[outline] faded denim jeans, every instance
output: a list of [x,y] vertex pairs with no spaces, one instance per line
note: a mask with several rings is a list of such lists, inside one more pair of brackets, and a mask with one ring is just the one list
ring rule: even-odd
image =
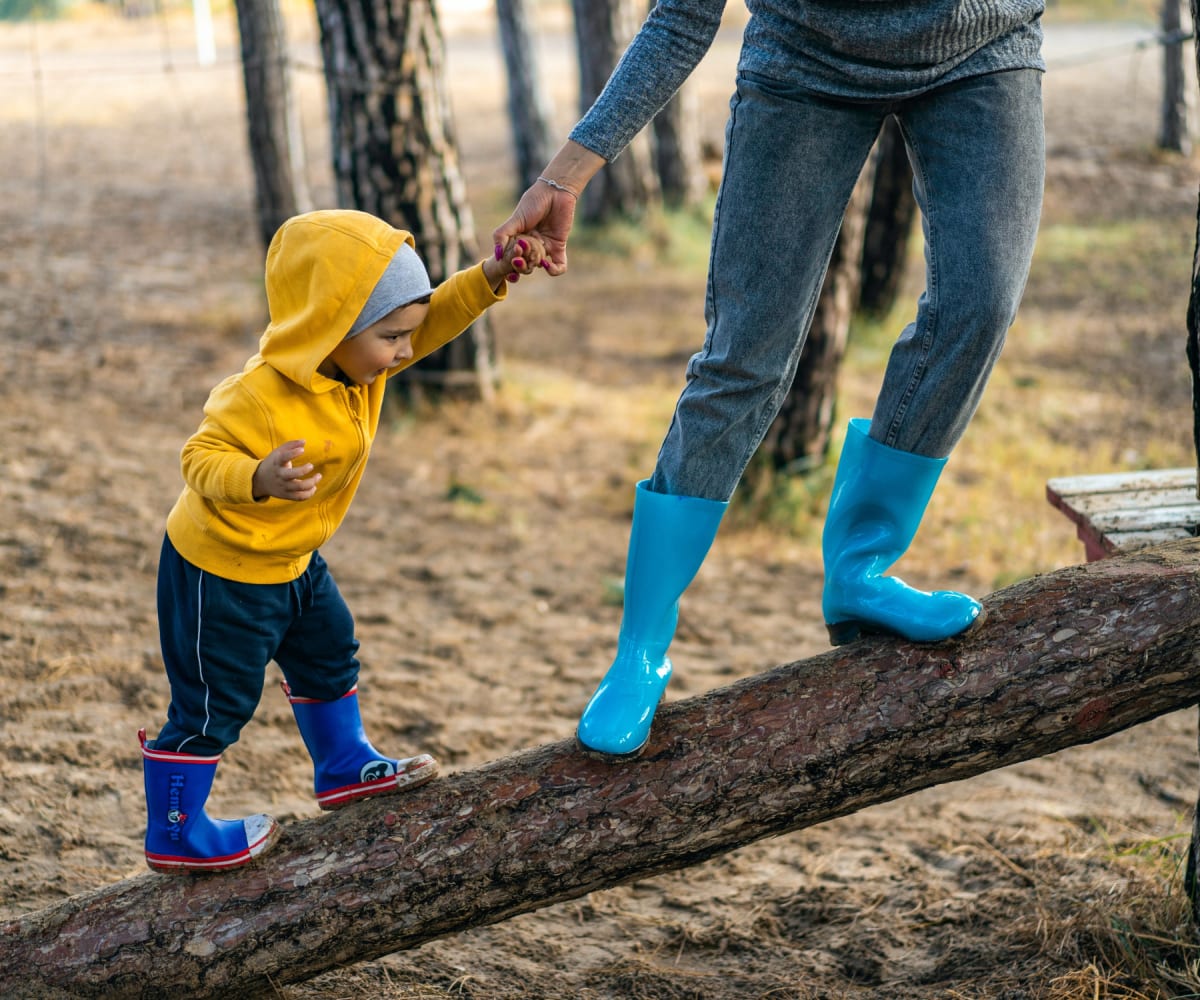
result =
[[775,416],[791,384],[845,209],[856,181],[887,115],[896,116],[908,148],[926,245],[926,286],[917,303],[915,320],[902,331],[892,350],[871,422],[870,437],[896,449],[938,459],[950,454],[971,420],[1014,318],[1027,278],[1041,210],[1045,161],[1040,72],[1015,70],[970,78],[905,99],[879,103],[840,101],[789,88],[763,77],[740,74],[726,130],[725,169],[715,209],[705,309],[707,331],[703,348],[689,361],[686,385],[658,457],[650,488],[656,492],[727,501]]

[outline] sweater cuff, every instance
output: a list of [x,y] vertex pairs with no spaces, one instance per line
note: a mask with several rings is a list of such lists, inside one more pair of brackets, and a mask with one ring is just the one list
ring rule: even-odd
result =
[[507,298],[509,282],[505,280],[501,282],[501,286],[499,292],[493,291],[484,271],[484,261],[480,261],[476,266],[466,271],[466,286],[462,293],[465,300],[469,306],[482,312],[492,305]]
[[250,504],[256,502],[253,493],[253,477],[260,463],[256,460],[248,458],[239,458],[230,463],[226,476],[225,486],[228,502]]

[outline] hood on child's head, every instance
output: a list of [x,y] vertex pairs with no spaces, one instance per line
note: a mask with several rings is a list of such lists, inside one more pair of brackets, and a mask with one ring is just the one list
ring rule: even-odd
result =
[[430,279],[424,264],[413,248],[407,243],[402,243],[374,287],[363,308],[347,333],[347,339],[354,337],[395,310],[418,300],[427,300],[432,294]]
[[[351,331],[381,278],[403,245],[416,247],[412,236],[367,213],[353,210],[320,210],[293,217],[280,227],[268,248],[265,273],[270,322],[260,341],[259,352],[263,360],[292,380],[310,389],[324,387],[324,375],[313,385],[317,367]],[[411,265],[406,272],[412,281]],[[402,259],[412,262],[407,253]]]

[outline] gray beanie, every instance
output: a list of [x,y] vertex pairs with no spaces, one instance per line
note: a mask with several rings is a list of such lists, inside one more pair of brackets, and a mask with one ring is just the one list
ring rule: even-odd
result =
[[355,336],[394,310],[430,295],[432,291],[429,276],[423,263],[413,248],[406,241],[399,248],[376,284],[362,310],[347,334],[347,339]]

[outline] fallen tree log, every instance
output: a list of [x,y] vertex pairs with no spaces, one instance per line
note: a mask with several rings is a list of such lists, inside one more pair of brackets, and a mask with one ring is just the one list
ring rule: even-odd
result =
[[873,638],[755,676],[705,695],[663,706],[644,757],[621,766],[590,760],[566,741],[532,749],[441,779],[398,800],[368,800],[335,814],[293,824],[270,855],[240,872],[191,878],[147,874],[0,924],[0,997],[253,997],[327,971],[631,880],[688,866],[761,838],[801,828],[912,792],[1097,739],[1200,700],[1200,540],[1188,540],[1047,574],[999,591],[986,601],[988,621],[964,640],[928,646]]

